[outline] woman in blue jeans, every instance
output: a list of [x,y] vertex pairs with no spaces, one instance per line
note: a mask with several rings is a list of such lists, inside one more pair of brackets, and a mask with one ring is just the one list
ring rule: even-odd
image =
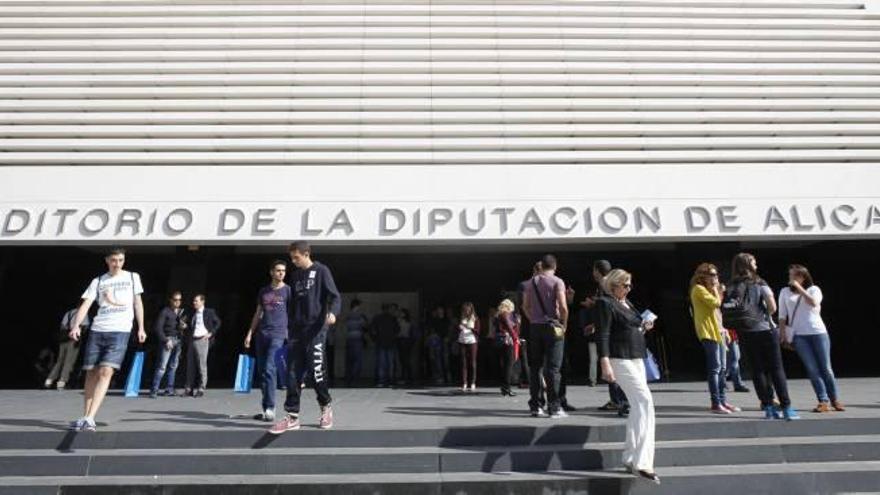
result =
[[779,295],[780,307],[779,315],[785,341],[792,343],[805,367],[818,400],[818,406],[812,410],[818,413],[846,410],[839,400],[836,381],[830,360],[830,339],[825,325],[821,317],[822,291],[815,284],[806,266],[794,264],[789,266],[789,285],[781,290]]

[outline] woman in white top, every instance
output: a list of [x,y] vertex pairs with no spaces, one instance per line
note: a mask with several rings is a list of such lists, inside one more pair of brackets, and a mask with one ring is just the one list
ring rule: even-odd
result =
[[838,398],[836,380],[832,369],[830,355],[830,339],[825,325],[821,317],[822,292],[813,280],[807,268],[801,265],[794,264],[789,266],[789,285],[781,290],[779,296],[779,317],[782,328],[781,336],[787,343],[792,343],[806,369],[819,403],[812,411],[821,413],[833,410],[843,411],[844,407]]
[[462,392],[475,391],[477,359],[478,338],[480,330],[480,323],[475,312],[474,305],[469,302],[465,302],[462,306],[458,328],[459,332],[457,340],[461,347],[462,377]]

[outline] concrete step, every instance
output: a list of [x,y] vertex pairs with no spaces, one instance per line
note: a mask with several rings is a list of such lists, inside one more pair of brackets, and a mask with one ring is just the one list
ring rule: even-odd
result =
[[[87,449],[62,452],[55,450],[5,450],[0,453],[0,481],[7,476],[70,476],[171,475],[244,474],[257,475],[349,473],[520,472],[607,470],[621,465],[622,444],[618,443],[505,447],[440,448],[436,447],[408,448],[287,448],[265,449],[246,448],[228,449]],[[880,461],[880,435],[731,439],[708,441],[661,442],[656,446],[656,467],[756,464],[779,464],[805,462],[845,462]]]
[[[327,431],[317,430],[307,419],[302,430],[278,437],[266,436],[265,431],[269,424],[235,418],[212,418],[214,428],[179,431],[159,428],[153,431],[114,430],[111,426],[99,424],[99,432],[90,434],[69,432],[63,422],[47,425],[41,430],[0,431],[0,455],[5,450],[46,450],[69,451],[112,449],[189,449],[195,446],[202,449],[234,449],[248,447],[259,449],[307,448],[401,448],[434,447],[451,448],[501,446],[509,447],[559,445],[581,446],[585,444],[623,441],[624,423],[603,426],[559,423],[548,424],[548,420],[536,420],[533,426],[454,427],[418,429],[335,429]],[[657,430],[657,441],[709,441],[715,439],[734,439],[880,435],[880,418],[805,419],[793,422],[760,420],[749,417],[734,418],[720,418],[713,420],[659,424]]]
[[418,493],[428,495],[459,495],[482,494],[533,495],[537,493],[587,493],[591,495],[618,495],[622,493],[633,495],[679,495],[687,493],[711,493],[715,495],[740,495],[744,493],[801,493],[820,494],[843,493],[875,493],[880,483],[880,461],[866,462],[814,463],[798,463],[771,465],[750,465],[661,468],[662,485],[658,486],[637,479],[619,470],[612,472],[590,471],[573,471],[534,473],[418,473],[303,475],[110,476],[106,477],[3,477],[0,495],[28,493],[33,494],[107,495],[128,494],[151,495],[180,495],[220,493],[228,495],[285,494],[308,495],[325,495],[329,493],[403,495]]

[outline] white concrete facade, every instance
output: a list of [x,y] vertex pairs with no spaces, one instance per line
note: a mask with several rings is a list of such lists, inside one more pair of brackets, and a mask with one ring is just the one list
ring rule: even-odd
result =
[[726,239],[878,237],[880,224],[880,11],[876,0],[605,0],[405,1],[0,0],[0,244],[105,243],[281,243],[299,237],[340,244],[467,242]]

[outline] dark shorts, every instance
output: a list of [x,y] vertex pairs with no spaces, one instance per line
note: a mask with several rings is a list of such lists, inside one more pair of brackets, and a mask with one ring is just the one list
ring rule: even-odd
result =
[[83,363],[83,370],[89,370],[98,367],[108,367],[119,370],[125,357],[131,332],[91,332],[89,336],[85,347]]

